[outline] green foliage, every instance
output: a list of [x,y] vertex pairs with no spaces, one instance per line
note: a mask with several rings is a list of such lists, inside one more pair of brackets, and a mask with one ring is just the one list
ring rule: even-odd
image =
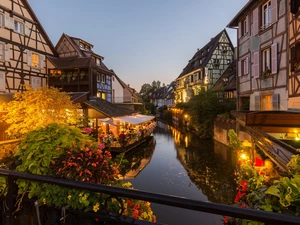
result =
[[238,150],[242,149],[242,143],[239,139],[237,135],[233,129],[231,129],[228,131],[229,143],[229,148],[234,150]]
[[21,162],[21,164],[16,169],[21,172],[27,172],[32,174],[43,175],[47,175],[50,167],[50,163],[56,158],[63,154],[65,149],[70,148],[70,146],[75,146],[79,148],[83,148],[86,144],[91,142],[88,136],[82,133],[80,129],[76,128],[72,128],[64,124],[60,124],[52,123],[44,128],[40,128],[32,131],[25,135],[21,142],[19,146],[19,150],[16,155]]
[[[225,101],[220,102],[216,94],[210,91],[202,91],[197,95],[195,96],[185,105],[180,106],[187,109],[184,111],[189,114],[191,119],[189,120],[195,129],[200,138],[213,138],[213,133],[214,121],[217,115],[233,110],[236,106],[230,101],[223,100]],[[178,105],[180,108],[179,104]]]

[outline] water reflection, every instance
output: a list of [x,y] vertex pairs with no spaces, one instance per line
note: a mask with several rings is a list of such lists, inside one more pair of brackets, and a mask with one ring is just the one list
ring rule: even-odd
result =
[[[137,189],[150,192],[178,196],[198,200],[226,204],[231,204],[234,199],[236,188],[233,175],[235,169],[231,165],[232,157],[226,146],[224,146],[212,140],[201,140],[196,136],[184,130],[179,130],[160,122],[159,121],[154,131],[155,147],[152,152],[150,151],[144,158],[149,160],[145,167],[135,166],[140,169],[134,178],[129,180],[133,185]],[[222,216],[204,213],[156,204],[151,204],[159,223],[178,225],[189,223],[190,224],[222,224]],[[141,148],[134,152],[132,156],[135,162],[142,161],[143,157],[138,155],[144,150]]]

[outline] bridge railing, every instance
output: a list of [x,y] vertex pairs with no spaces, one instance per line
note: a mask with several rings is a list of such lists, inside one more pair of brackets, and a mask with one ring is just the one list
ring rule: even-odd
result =
[[[38,225],[48,224],[41,220],[42,216],[35,219],[32,223],[27,221],[27,223],[16,219],[15,209],[16,183],[16,179],[21,179],[59,185],[60,186],[87,190],[94,192],[103,193],[113,197],[114,198],[127,198],[143,200],[155,203],[197,211],[220,215],[224,215],[237,218],[247,219],[255,221],[264,222],[268,224],[300,224],[300,217],[249,209],[214,203],[201,201],[166,195],[116,187],[69,180],[43,176],[33,175],[25,173],[0,169],[0,176],[8,176],[8,194],[2,200],[2,212],[1,225],[15,225],[19,224]],[[78,222],[81,220],[76,218],[85,218],[89,217],[96,218],[101,218],[99,222],[89,224],[152,224],[152,223],[114,215],[109,212],[105,212],[97,213],[74,211],[62,208],[61,211],[62,212],[60,222],[62,224],[84,224]],[[67,223],[65,218],[73,218],[72,222]],[[32,210],[38,210],[38,206],[36,208]],[[69,217],[65,216],[69,213]],[[77,217],[77,215],[81,215],[81,217]]]

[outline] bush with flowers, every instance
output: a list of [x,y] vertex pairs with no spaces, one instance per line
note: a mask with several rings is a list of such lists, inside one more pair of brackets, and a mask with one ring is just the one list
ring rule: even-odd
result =
[[[19,146],[19,150],[12,160],[18,159],[13,169],[23,172],[40,175],[50,176],[79,181],[129,188],[130,184],[118,179],[119,171],[125,162],[123,153],[113,158],[109,151],[104,150],[105,145],[93,143],[87,134],[83,134],[81,130],[60,124],[49,124],[48,126],[29,132],[22,140]],[[154,222],[155,218],[148,202],[123,198],[121,199],[123,206],[116,199],[112,198],[105,194],[63,187],[45,183],[41,183],[19,179],[17,182],[19,195],[17,201],[18,210],[21,209],[23,200],[29,198],[36,198],[40,204],[59,208],[64,206],[68,208],[76,209],[85,211],[96,212],[100,210],[109,210],[122,215]],[[4,180],[1,190],[5,193],[5,189],[6,181]],[[128,201],[133,203],[128,205]]]
[[[263,160],[257,157],[253,162],[249,160],[244,160],[240,161],[239,170],[236,174],[237,192],[235,199],[235,205],[242,208],[248,208],[298,216],[299,216],[300,201],[299,203],[300,195],[300,156],[295,154],[287,165],[288,170],[287,173],[282,176],[270,169],[269,165],[271,163],[269,159]],[[224,216],[224,224],[262,225],[265,223]]]

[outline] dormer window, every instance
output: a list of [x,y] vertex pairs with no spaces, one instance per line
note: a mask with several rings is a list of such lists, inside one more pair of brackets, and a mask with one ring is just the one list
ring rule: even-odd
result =
[[85,46],[85,50],[89,51],[90,50],[89,46]]
[[82,43],[80,43],[80,49],[84,50],[85,48],[84,44]]
[[96,58],[96,63],[99,67],[101,62],[99,58]]

